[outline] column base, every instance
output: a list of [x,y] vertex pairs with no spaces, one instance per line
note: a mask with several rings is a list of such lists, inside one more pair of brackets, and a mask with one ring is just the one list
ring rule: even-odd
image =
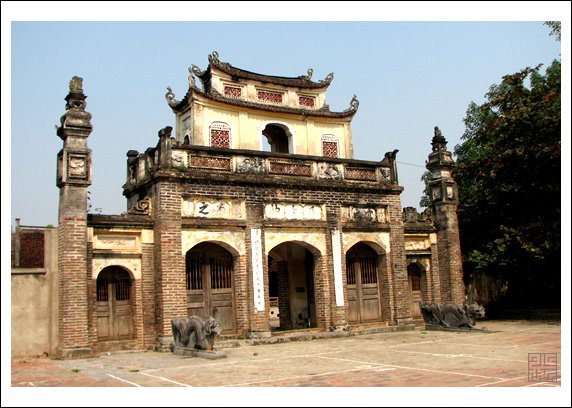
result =
[[68,359],[89,358],[94,357],[93,349],[86,347],[81,348],[61,348],[57,350],[57,356],[62,359]]
[[412,317],[408,317],[406,318],[397,318],[396,321],[397,325],[400,326],[410,325],[414,324],[413,318]]

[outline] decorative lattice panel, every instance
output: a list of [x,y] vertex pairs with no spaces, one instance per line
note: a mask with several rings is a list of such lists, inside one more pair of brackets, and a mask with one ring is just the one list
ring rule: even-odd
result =
[[215,129],[211,128],[210,133],[210,146],[220,148],[230,148],[230,130]]
[[322,141],[322,155],[325,157],[337,158],[338,156],[338,143],[336,142]]
[[299,96],[299,105],[307,107],[314,108],[315,106],[315,97]]
[[228,97],[235,98],[242,98],[242,88],[238,87],[230,86],[224,86],[224,95]]
[[311,166],[310,165],[290,163],[276,162],[270,162],[270,172],[272,173],[293,175],[306,176],[311,176],[312,174]]
[[262,101],[272,103],[277,103],[279,104],[283,103],[283,94],[281,93],[262,90],[257,90],[257,98]]
[[347,167],[345,171],[345,179],[363,180],[372,181],[377,181],[376,173],[374,169],[358,168]]
[[190,155],[189,158],[190,166],[204,168],[226,170],[231,170],[231,163],[230,158],[209,156]]

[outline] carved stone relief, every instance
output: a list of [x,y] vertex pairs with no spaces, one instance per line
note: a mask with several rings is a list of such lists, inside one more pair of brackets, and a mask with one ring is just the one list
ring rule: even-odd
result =
[[143,215],[150,215],[151,213],[151,198],[147,197],[138,202],[128,210],[128,214]]
[[71,178],[82,179],[86,179],[88,176],[88,166],[87,159],[86,155],[82,154],[68,154],[67,173],[67,177]]
[[240,173],[247,173],[262,174],[266,172],[263,159],[258,157],[237,157],[236,160],[237,160],[236,171]]
[[429,250],[431,245],[430,242],[429,237],[418,237],[410,238],[406,237],[405,240],[405,249],[406,251],[410,251]]
[[381,175],[382,181],[386,182],[390,182],[391,180],[391,173],[389,168],[385,168],[385,167],[380,169],[380,173]]
[[446,195],[447,199],[453,199],[454,197],[454,195],[453,186],[447,186],[446,189]]
[[175,150],[171,152],[172,166],[175,167],[180,167],[185,165],[184,154],[184,152]]
[[342,207],[341,212],[341,220],[345,222],[351,221],[369,223],[374,222],[387,223],[387,209],[384,207],[355,207],[351,206],[349,207]]
[[318,163],[318,179],[329,179],[338,180],[342,178],[341,174],[342,175],[340,167],[334,164],[328,163]]

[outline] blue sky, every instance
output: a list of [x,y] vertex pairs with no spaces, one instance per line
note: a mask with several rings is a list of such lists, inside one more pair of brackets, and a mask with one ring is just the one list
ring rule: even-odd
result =
[[56,136],[54,126],[64,112],[69,79],[75,75],[83,77],[88,110],[93,116],[94,130],[87,142],[93,153],[93,183],[90,187],[92,207],[105,214],[119,214],[127,208],[121,187],[125,180],[126,152],[131,149],[142,151],[156,144],[158,129],[174,124],[174,116],[163,97],[169,85],[180,99],[187,91],[187,69],[192,63],[206,69],[208,53],[217,50],[221,60],[244,69],[269,75],[296,76],[305,74],[308,68],[314,68],[314,78],[320,79],[334,71],[334,80],[326,97],[331,109],[337,111],[346,110],[353,95],[357,95],[361,105],[352,123],[355,159],[381,160],[386,152],[397,149],[399,180],[403,188],[402,205],[418,207],[423,185],[421,179],[435,125],[440,127],[452,151],[463,133],[465,112],[471,100],[481,104],[490,85],[501,82],[502,76],[539,63],[548,64],[560,54],[560,45],[540,21],[441,22],[357,21],[341,22],[327,21],[187,22],[73,22],[13,21],[11,28],[11,218],[20,218],[23,225],[57,225],[58,190],[55,184],[55,162],[63,142]]
[[[153,2],[98,4],[87,2],[64,3],[2,2],[2,220],[3,238],[16,217],[25,225],[57,225],[59,192],[56,186],[56,155],[63,146],[54,129],[64,111],[70,77],[81,76],[94,129],[87,142],[93,153],[93,183],[90,187],[92,206],[105,214],[119,214],[127,209],[121,187],[125,180],[127,151],[156,146],[158,129],[174,125],[174,116],[163,97],[169,85],[180,100],[187,91],[187,68],[194,63],[204,70],[209,52],[218,51],[220,60],[247,70],[269,75],[298,76],[313,68],[315,80],[335,72],[326,99],[333,111],[346,110],[354,93],[361,103],[352,123],[355,159],[381,160],[385,152],[397,149],[399,183],[405,188],[401,205],[418,207],[423,188],[421,180],[435,125],[440,127],[451,151],[462,139],[466,109],[471,101],[482,103],[490,85],[501,82],[503,76],[540,63],[547,65],[570,47],[570,2],[301,2],[285,5],[269,2]],[[569,196],[570,116],[563,115],[564,197]],[[557,42],[543,22],[549,20],[563,20],[563,43]],[[570,112],[569,86],[564,87],[564,112]],[[570,77],[569,59],[563,65],[564,80]],[[563,210],[564,226],[569,225],[569,210]],[[8,256],[2,256],[3,271]],[[6,211],[9,196],[11,212]]]

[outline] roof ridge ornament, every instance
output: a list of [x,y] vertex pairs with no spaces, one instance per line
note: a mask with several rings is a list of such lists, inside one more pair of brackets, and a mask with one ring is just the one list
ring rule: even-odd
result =
[[313,69],[311,68],[310,67],[307,71],[307,75],[302,76],[303,79],[310,81],[312,77],[313,73]]
[[173,108],[181,101],[179,101],[175,99],[175,95],[173,92],[171,87],[169,86],[167,86],[167,91],[168,91],[165,95],[165,97],[169,106],[172,108]]
[[69,83],[69,87],[70,93],[82,93],[83,95],[83,78],[82,78],[78,76],[73,76]]
[[334,74],[335,73],[331,72],[325,78],[325,79],[318,81],[321,83],[327,83],[329,84],[333,80]]
[[359,106],[359,100],[358,100],[356,95],[354,94],[350,102],[350,107],[344,111],[357,111]]
[[191,65],[188,69],[190,73],[195,75],[196,76],[200,77],[204,75],[205,73],[205,71],[200,69],[197,65],[193,64],[191,64]]
[[220,64],[219,55],[217,51],[212,51],[212,52],[208,57],[209,62],[215,64]]

